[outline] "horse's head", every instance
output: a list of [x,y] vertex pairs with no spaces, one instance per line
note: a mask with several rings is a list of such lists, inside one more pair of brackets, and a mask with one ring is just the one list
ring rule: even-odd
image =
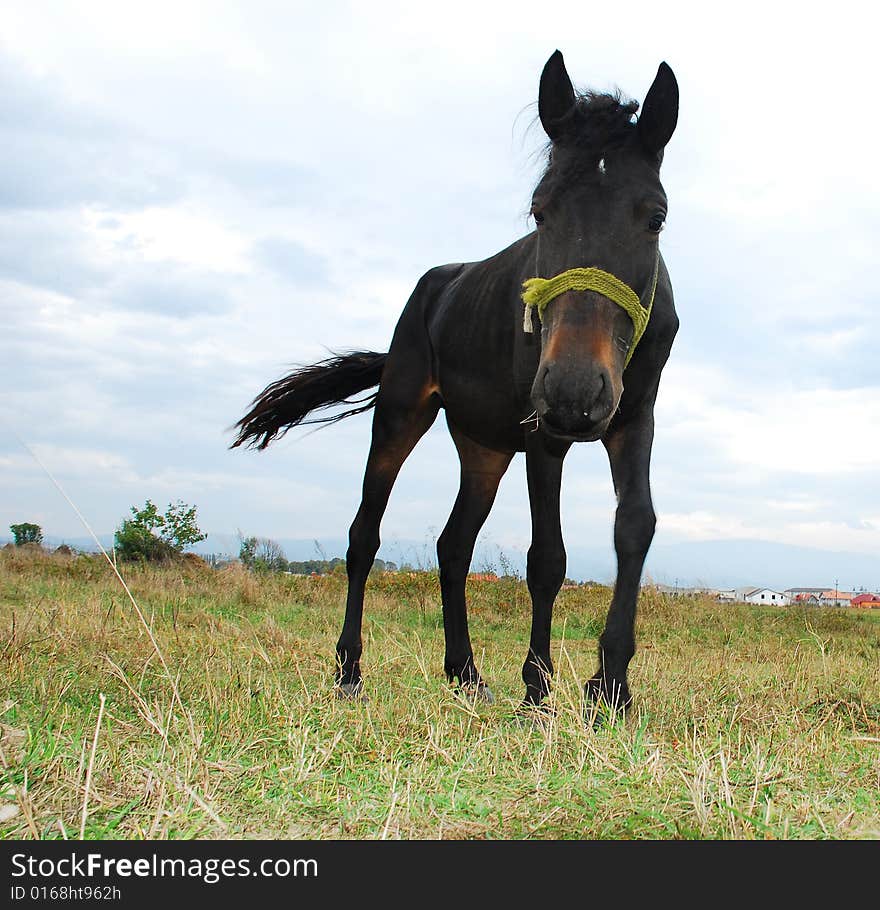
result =
[[[551,435],[578,440],[592,440],[603,436],[618,406],[623,389],[623,373],[644,326],[644,316],[652,302],[659,266],[658,238],[666,217],[667,201],[659,176],[663,151],[674,130],[678,112],[678,88],[672,70],[663,62],[644,102],[641,115],[634,121],[638,103],[603,94],[576,95],[559,50],[549,58],[540,79],[539,118],[551,141],[548,167],[533,195],[532,210],[537,229],[535,275],[550,281],[532,283],[531,299],[541,318],[542,334],[541,356],[531,395],[542,428]],[[526,314],[527,332],[533,325],[531,307]]]

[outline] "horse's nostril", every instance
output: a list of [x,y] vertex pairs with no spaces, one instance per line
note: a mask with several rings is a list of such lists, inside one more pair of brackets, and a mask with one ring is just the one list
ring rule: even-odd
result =
[[598,389],[591,405],[585,412],[585,416],[596,423],[606,419],[612,409],[612,400],[611,389],[606,376],[603,372],[599,376]]

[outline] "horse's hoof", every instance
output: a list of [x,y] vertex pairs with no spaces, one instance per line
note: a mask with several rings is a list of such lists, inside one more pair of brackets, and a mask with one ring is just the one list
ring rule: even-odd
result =
[[534,702],[526,698],[517,708],[514,717],[515,722],[522,726],[530,725],[534,727],[543,728],[556,714],[555,710],[545,702]]
[[587,681],[584,692],[585,696],[584,719],[588,727],[609,725],[618,719],[625,719],[626,714],[631,705],[633,700],[626,683],[611,682],[610,686],[598,675]]
[[609,706],[599,703],[584,707],[584,724],[585,728],[598,731],[604,729],[611,729],[618,725],[625,725],[627,717],[627,711],[619,706]]
[[345,683],[337,684],[335,688],[336,696],[339,700],[359,701],[366,704],[369,700],[363,692],[364,687],[362,681],[354,683]]
[[481,681],[475,685],[471,684],[461,686],[460,689],[463,695],[469,699],[485,704],[490,705],[495,703],[495,697],[488,685]]
[[495,703],[495,697],[488,685],[482,682],[476,687],[475,699],[485,704],[491,705]]

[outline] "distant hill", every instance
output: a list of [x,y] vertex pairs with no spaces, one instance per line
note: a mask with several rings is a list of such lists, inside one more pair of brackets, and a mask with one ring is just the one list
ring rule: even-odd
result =
[[[793,586],[832,587],[837,583],[842,590],[866,589],[880,592],[880,557],[856,552],[838,552],[749,539],[664,543],[658,538],[648,555],[644,578],[660,583],[688,586],[702,585],[723,588],[756,585],[766,586],[780,590]],[[609,542],[608,548],[568,546],[568,577],[577,580],[613,581],[616,568],[615,555]],[[427,569],[437,564],[434,540],[392,540],[383,544],[378,554],[380,558]],[[277,539],[288,560],[332,559],[345,556],[347,540]],[[478,545],[473,564],[475,570],[503,571],[506,565],[519,574],[525,574],[525,552],[500,550],[496,545]],[[208,538],[192,549],[199,554],[238,555],[239,540],[236,534],[210,533]],[[43,544],[52,549],[63,543],[88,552],[97,549],[92,538],[64,538],[47,535]],[[113,548],[113,534],[103,534],[98,537],[106,548]],[[0,538],[1,545],[12,538]]]
[[824,550],[756,540],[745,539],[705,541],[655,545],[649,554],[646,570],[659,583],[674,583],[676,576],[682,585],[705,585],[719,587],[734,587],[751,584],[771,587],[779,590],[796,586],[834,587],[836,581],[842,590],[852,590],[862,587],[876,591],[880,586],[880,557],[864,553]]
[[[836,580],[843,590],[863,588],[880,591],[880,558],[867,554],[852,552],[838,552],[749,539],[662,543],[658,539],[648,555],[644,576],[656,582],[689,586],[701,585],[728,588],[755,584],[781,590],[793,586],[834,586]],[[616,558],[610,543],[607,548],[568,546],[568,576],[576,580],[613,581],[616,570]],[[379,556],[396,562],[428,567],[436,564],[434,541],[390,541],[380,548]],[[473,563],[475,569],[500,569],[499,561],[502,557],[516,572],[525,573],[525,552],[499,550],[496,545],[477,547]],[[309,559],[318,556],[313,540],[279,540],[289,559]],[[326,540],[320,544],[327,557],[344,556],[347,545],[345,540]]]

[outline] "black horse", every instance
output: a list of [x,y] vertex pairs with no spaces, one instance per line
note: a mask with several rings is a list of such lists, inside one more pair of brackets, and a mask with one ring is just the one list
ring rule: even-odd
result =
[[[299,369],[266,387],[237,425],[233,447],[246,443],[260,450],[295,425],[332,422],[375,407],[361,503],[351,527],[346,559],[348,587],[344,624],[337,646],[337,692],[350,698],[361,695],[362,614],[365,583],[380,543],[379,527],[392,487],[403,463],[442,407],[460,459],[460,488],[451,515],[437,542],[446,651],[445,675],[489,702],[494,699],[476,667],[468,631],[465,584],[476,539],[492,505],[500,481],[516,452],[525,452],[532,527],[526,574],[533,610],[530,644],[522,672],[526,705],[539,705],[549,691],[552,608],[567,569],[559,506],[563,460],[573,442],[601,440],[607,451],[618,504],[613,534],[619,568],[606,624],[599,643],[599,669],[585,685],[586,699],[624,707],[631,702],[626,670],[635,650],[634,623],[641,571],[656,525],[648,480],[659,379],[678,327],[670,280],[658,248],[668,203],[658,175],[664,151],[678,120],[678,87],[672,70],[662,62],[637,120],[638,103],[607,94],[576,94],[558,50],[545,64],[539,87],[539,118],[550,140],[547,167],[534,192],[531,209],[537,229],[486,261],[434,267],[420,279],[398,322],[388,353],[354,352]],[[524,299],[524,281],[553,277],[553,282],[532,282]],[[378,385],[376,394],[350,399]],[[315,416],[312,411],[349,405]]]

